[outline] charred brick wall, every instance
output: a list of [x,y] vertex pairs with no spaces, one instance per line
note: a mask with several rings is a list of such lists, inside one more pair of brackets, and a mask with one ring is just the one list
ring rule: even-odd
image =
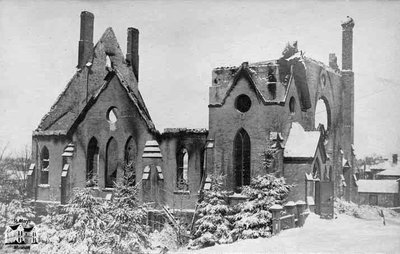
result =
[[294,162],[290,163],[285,163],[284,174],[285,179],[287,184],[293,185],[290,192],[289,191],[288,201],[292,201],[297,202],[295,201],[301,200],[306,201],[305,184],[306,184],[305,177],[305,173],[310,173],[311,171],[311,163],[297,163]]
[[[144,121],[116,77],[114,77],[99,97],[95,104],[89,109],[85,117],[79,125],[74,133],[73,138],[75,145],[76,153],[73,162],[74,173],[72,172],[72,182],[74,187],[85,187],[87,151],[89,142],[92,137],[96,138],[99,148],[99,187],[103,188],[105,181],[106,154],[108,141],[112,138],[115,139],[117,148],[116,155],[118,167],[118,179],[123,175],[123,166],[125,154],[125,147],[130,137],[133,138],[137,153],[135,165],[136,171],[136,182],[140,181],[142,174],[143,167],[141,157],[146,141],[155,139],[148,129]],[[107,118],[107,112],[113,107],[117,108],[117,122],[111,123]]]
[[[30,191],[30,196],[35,199],[40,200],[60,201],[60,189],[61,179],[62,163],[62,159],[61,155],[66,147],[70,141],[66,136],[34,136],[32,140],[32,160],[35,164],[34,176],[31,184],[32,188]],[[41,185],[42,157],[41,152],[45,146],[49,150],[48,185],[42,184]]]
[[[244,78],[240,78],[234,88],[226,99],[224,104],[218,107],[212,106],[209,107],[209,139],[214,139],[215,141],[213,152],[213,170],[226,175],[226,186],[230,189],[234,189],[235,181],[233,154],[235,134],[242,128],[247,132],[250,138],[251,156],[250,162],[251,164],[251,176],[265,173],[262,164],[262,154],[268,146],[269,142],[269,135],[271,131],[275,131],[282,132],[286,139],[289,130],[291,121],[303,121],[303,115],[300,109],[299,102],[295,86],[291,85],[291,89],[288,94],[288,98],[294,97],[296,101],[295,113],[290,113],[289,107],[289,103],[282,105],[264,105],[262,101],[257,96],[254,90],[250,85],[248,80]],[[235,101],[238,96],[243,94],[247,95],[251,100],[251,107],[247,112],[242,113],[235,108]]]
[[[176,209],[194,209],[198,198],[198,194],[201,186],[204,158],[204,151],[207,135],[207,131],[203,130],[199,131],[191,131],[175,129],[170,129],[162,135],[160,147],[163,158],[163,170],[166,193],[166,201],[171,208]],[[177,185],[177,159],[177,155],[182,148],[187,149],[188,155],[188,190],[178,190]]]

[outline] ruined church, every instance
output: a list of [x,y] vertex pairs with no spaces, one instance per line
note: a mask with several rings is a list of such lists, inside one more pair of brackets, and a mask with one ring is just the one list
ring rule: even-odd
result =
[[[349,17],[342,24],[342,69],[338,68],[336,54],[329,54],[329,66],[307,57],[297,48],[297,42],[288,44],[279,59],[253,63],[245,62],[235,67],[221,67],[213,69],[209,93],[209,124],[208,129],[169,128],[161,132],[156,129],[139,90],[139,31],[133,27],[127,30],[127,55],[123,55],[112,28],[107,28],[97,43],[93,44],[94,14],[84,11],[81,17],[78,63],[76,72],[32,134],[32,164],[28,173],[29,195],[38,202],[51,201],[67,203],[75,187],[91,188],[102,198],[112,198],[114,184],[126,179],[140,190],[138,194],[141,201],[160,207],[194,209],[201,191],[210,187],[210,175],[214,173],[225,175],[225,188],[233,193],[242,186],[250,184],[252,176],[270,173],[284,177],[289,184],[294,184],[289,196],[290,201],[304,200],[318,212],[329,206],[333,196],[342,196],[349,200],[356,199],[357,187],[353,146],[354,136],[354,74],[352,70],[352,46],[354,21]],[[326,109],[327,124],[316,124],[317,106],[321,102]],[[270,162],[266,167],[265,160],[269,155]]]

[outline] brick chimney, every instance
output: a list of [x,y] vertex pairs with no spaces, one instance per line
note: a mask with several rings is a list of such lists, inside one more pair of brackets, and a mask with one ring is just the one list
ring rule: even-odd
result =
[[86,65],[86,64],[92,55],[94,44],[93,46],[93,41],[94,19],[94,15],[91,13],[86,11],[82,11],[81,14],[80,41],[79,39],[78,61],[78,63],[77,68],[81,68]]
[[127,49],[126,60],[128,65],[130,65],[135,75],[137,80],[139,80],[139,51],[138,53],[139,47],[139,30],[135,28],[129,27],[127,31]]
[[339,69],[337,63],[337,58],[335,53],[330,53],[329,56],[329,66],[333,69],[335,70]]
[[341,27],[342,25],[342,70],[352,70],[352,62],[353,42],[353,29],[355,24],[353,19],[351,17],[347,16],[346,20],[342,22]]
[[393,154],[392,156],[392,160],[393,164],[397,164],[398,160],[398,154]]
[[[354,155],[352,150],[352,146],[354,143],[354,76],[352,59],[353,47],[353,29],[355,24],[353,19],[347,16],[346,20],[341,23],[342,31],[342,68],[341,72],[342,90],[342,102],[343,108],[342,112],[343,126],[343,138],[341,142],[341,146],[343,149],[345,157],[350,161],[353,161]],[[351,174],[355,174],[352,171]],[[353,167],[351,170],[354,171]]]

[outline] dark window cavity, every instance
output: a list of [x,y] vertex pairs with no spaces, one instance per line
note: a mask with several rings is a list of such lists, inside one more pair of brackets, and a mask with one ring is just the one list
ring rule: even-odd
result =
[[136,184],[136,173],[135,169],[136,169],[135,165],[136,163],[137,149],[135,141],[133,137],[129,137],[127,141],[125,146],[124,159],[124,177],[128,184],[128,185],[133,186]]
[[318,159],[317,159],[314,164],[313,171],[313,178],[316,179],[321,179],[321,169],[320,164]]
[[276,83],[277,81],[275,76],[274,74],[274,70],[271,68],[269,68],[268,73],[268,90],[272,100],[274,100],[276,97],[276,88],[277,90]]
[[98,184],[98,177],[99,153],[99,147],[96,138],[92,137],[89,142],[87,150],[87,162],[86,167],[87,165],[86,172],[86,187],[90,187],[94,186]]
[[378,196],[375,194],[370,194],[369,197],[369,205],[376,206],[378,205]]
[[294,97],[293,96],[290,98],[289,105],[289,109],[291,114],[294,114],[296,109],[296,101]]
[[40,183],[43,184],[48,184],[49,182],[49,162],[50,160],[49,155],[49,151],[45,145],[42,149],[41,154],[41,172]]
[[250,185],[250,168],[251,150],[250,137],[244,129],[240,129],[236,135],[234,141],[234,166],[235,178],[236,186],[237,190],[244,185]]
[[188,170],[189,156],[187,151],[184,147],[182,149],[178,151],[177,158],[177,188],[180,190],[188,190]]
[[274,100],[276,97],[276,83],[269,83],[268,86],[268,90],[270,94],[272,100]]
[[116,183],[118,164],[118,148],[116,140],[114,138],[110,138],[110,139],[107,144],[106,154],[106,158],[105,179],[105,187],[108,188],[113,188],[115,181]]
[[243,113],[247,112],[250,109],[251,105],[251,99],[246,95],[242,94],[237,97],[235,103],[235,108],[239,111]]

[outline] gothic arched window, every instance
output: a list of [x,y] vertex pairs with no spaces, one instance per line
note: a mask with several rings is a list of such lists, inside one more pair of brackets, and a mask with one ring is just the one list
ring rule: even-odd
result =
[[48,184],[49,182],[49,162],[50,160],[49,155],[49,151],[45,145],[42,149],[41,154],[41,172],[40,183],[43,184]]
[[135,164],[136,162],[137,150],[135,141],[132,136],[128,138],[128,139],[125,146],[124,159],[125,164],[124,167],[124,174],[125,180],[127,180],[129,185],[135,186],[136,182],[136,169]]
[[110,139],[107,144],[106,153],[106,158],[105,179],[105,187],[108,188],[112,188],[114,185],[114,181],[115,183],[117,178],[118,160],[118,146],[116,141],[114,138],[110,138]]
[[177,158],[177,188],[180,190],[188,190],[188,170],[189,158],[188,151],[184,148],[183,148],[178,151]]
[[248,134],[244,129],[240,129],[236,135],[234,141],[234,170],[236,186],[238,189],[244,185],[249,185],[250,181],[251,149],[250,138]]
[[99,147],[96,138],[92,137],[89,142],[87,150],[87,155],[86,182],[88,187],[92,186],[97,185],[97,181],[96,177],[98,173],[99,157]]
[[291,114],[294,114],[295,113],[296,105],[296,101],[294,97],[291,97],[289,103],[289,109]]

